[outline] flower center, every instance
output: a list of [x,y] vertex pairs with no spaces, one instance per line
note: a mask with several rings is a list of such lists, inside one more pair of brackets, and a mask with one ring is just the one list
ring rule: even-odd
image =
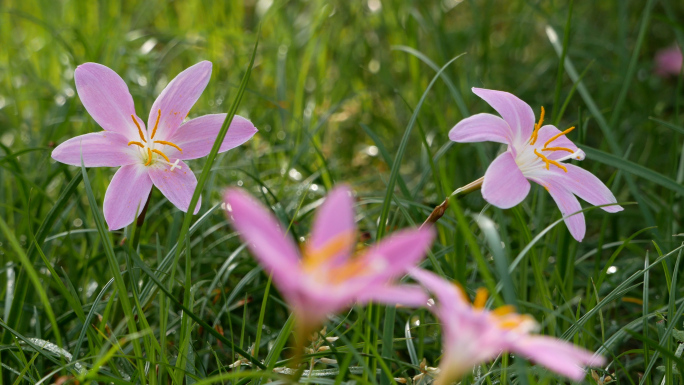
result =
[[[145,166],[148,166],[152,164],[153,160],[171,165],[171,172],[176,168],[181,169],[181,166],[178,165],[180,159],[176,159],[176,161],[172,163],[166,154],[165,154],[160,150],[155,148],[155,144],[174,147],[182,153],[183,151],[179,146],[169,141],[157,140],[153,140],[157,130],[161,115],[161,111],[159,108],[157,119],[150,138],[150,141],[146,140],[140,125],[137,121],[135,115],[130,115],[137,128],[141,141],[132,141],[128,142],[128,146],[133,145],[139,146],[142,155],[145,162]],[[158,158],[160,157],[164,160]]]
[[[511,305],[504,305],[488,312],[491,317],[493,318],[500,328],[508,330],[513,330],[521,328],[528,328],[533,327],[536,323],[533,318],[528,315],[515,313],[515,308]],[[488,292],[486,288],[479,288],[473,301],[472,306],[474,310],[484,311],[487,299],[488,299]],[[460,286],[456,286],[461,290]]]
[[[584,159],[584,152],[581,150],[573,151],[571,148],[554,146],[555,147],[547,147],[550,145],[557,139],[568,134],[576,128],[573,126],[549,138],[544,144],[540,153],[535,147],[533,150],[535,155],[545,164],[545,168],[549,170],[551,165],[555,166],[567,173],[568,171],[566,167],[560,162],[573,158],[579,160]],[[539,121],[535,124],[533,132],[529,140],[529,145],[532,146],[537,142],[539,131],[544,121],[545,111],[543,107],[541,107],[541,112]],[[564,151],[569,153],[569,155],[557,160],[550,159],[542,152],[547,151],[553,152],[558,151]]]
[[337,284],[372,271],[380,266],[369,266],[366,260],[357,256],[353,256],[343,262],[336,264],[332,260],[342,252],[349,249],[355,243],[356,235],[354,231],[344,232],[334,237],[318,248],[313,248],[309,243],[303,247],[302,266],[304,270],[315,275],[320,279],[326,282]]

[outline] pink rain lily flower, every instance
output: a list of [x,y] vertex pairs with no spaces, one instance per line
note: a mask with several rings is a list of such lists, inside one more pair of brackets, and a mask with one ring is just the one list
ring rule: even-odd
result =
[[[543,125],[544,109],[542,108],[539,122],[535,124],[535,117],[531,107],[517,97],[507,92],[476,88],[472,88],[473,92],[484,100],[499,113],[501,117],[486,113],[476,114],[459,122],[449,133],[449,138],[456,142],[474,142],[489,141],[507,144],[507,150],[496,158],[487,169],[482,185],[482,194],[484,199],[495,206],[506,209],[519,204],[530,192],[530,180],[542,186],[551,194],[564,217],[582,209],[575,195],[593,205],[617,203],[614,195],[596,176],[581,168],[569,163],[563,163],[569,160],[583,160],[585,156],[584,152],[565,136],[575,127],[562,131],[551,125]],[[564,219],[573,237],[580,242],[584,237],[586,228],[583,212]],[[613,213],[623,210],[620,205],[601,207],[605,211]]]
[[[145,204],[154,184],[169,201],[186,213],[198,180],[184,160],[196,159],[208,155],[227,114],[214,114],[202,116],[183,122],[207,85],[211,75],[212,64],[206,60],[186,69],[170,82],[154,102],[146,125],[136,114],[132,97],[123,79],[108,67],[95,63],[81,64],[75,71],[75,81],[78,94],[85,108],[93,118],[104,130],[75,137],[59,145],[52,153],[52,157],[59,162],[77,166],[81,166],[81,154],[86,167],[120,167],[114,176],[106,192],[104,200],[104,217],[111,231],[120,229],[132,223]],[[219,151],[224,152],[240,145],[250,139],[257,131],[251,121],[235,115]],[[201,199],[197,204],[194,213],[200,209]]]
[[310,237],[300,250],[297,244],[284,231],[278,220],[264,207],[241,189],[229,189],[225,195],[226,208],[233,224],[256,258],[272,276],[273,281],[294,312],[301,335],[311,332],[326,321],[326,316],[352,306],[356,302],[361,304],[370,301],[411,306],[423,306],[429,298],[419,286],[398,284],[393,281],[403,275],[423,258],[433,239],[433,229],[416,229],[400,231],[355,256],[356,230],[351,192],[343,185],[332,190],[316,213]]
[[553,371],[576,381],[583,379],[585,375],[583,366],[603,366],[604,358],[564,341],[550,337],[531,334],[539,328],[533,317],[517,314],[512,306],[506,305],[493,310],[486,309],[487,293],[486,289],[478,290],[472,305],[465,293],[460,287],[445,280],[433,273],[419,269],[412,269],[410,275],[436,296],[437,302],[428,307],[442,323],[443,353],[440,364],[440,372],[435,385],[446,385],[459,379],[475,366],[492,360],[505,351],[523,356]]
[[658,75],[663,77],[670,76],[675,76],[679,75],[683,65],[684,59],[681,49],[676,45],[672,47],[660,50],[656,53],[655,60],[655,67],[654,72]]

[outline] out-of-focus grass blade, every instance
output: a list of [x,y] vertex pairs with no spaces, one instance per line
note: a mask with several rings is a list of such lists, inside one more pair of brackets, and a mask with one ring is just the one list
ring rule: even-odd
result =
[[587,156],[600,162],[606,164],[634,175],[643,178],[680,194],[684,194],[684,186],[661,174],[638,164],[594,148],[583,146],[583,149],[587,155]]
[[661,125],[669,128],[679,133],[684,134],[684,128],[668,122],[658,119],[651,117],[649,117],[649,121],[650,120],[657,123]]
[[503,297],[507,304],[517,306],[516,290],[509,272],[509,263],[507,254],[504,248],[500,237],[496,229],[495,223],[489,218],[483,215],[476,215],[476,221],[484,235],[490,250],[494,258],[495,265],[499,274],[499,278],[503,284]]

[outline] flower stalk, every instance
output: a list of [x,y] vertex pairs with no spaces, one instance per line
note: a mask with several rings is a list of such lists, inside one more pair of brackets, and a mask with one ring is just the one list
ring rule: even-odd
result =
[[445,213],[449,206],[449,198],[454,197],[460,198],[471,192],[481,189],[484,177],[482,177],[461,187],[452,192],[441,204],[435,207],[435,208],[420,227],[421,228],[431,225],[437,222]]

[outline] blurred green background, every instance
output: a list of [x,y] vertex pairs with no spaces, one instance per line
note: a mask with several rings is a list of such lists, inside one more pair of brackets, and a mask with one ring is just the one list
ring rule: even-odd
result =
[[[492,109],[470,92],[471,86],[509,91],[529,103],[538,116],[541,105],[558,128],[579,127],[570,137],[590,155],[581,165],[609,184],[620,202],[638,202],[615,216],[596,210],[587,212],[588,235],[580,245],[573,240],[562,223],[542,238],[512,276],[523,308],[542,323],[544,333],[559,336],[576,325],[571,340],[594,351],[616,333],[623,333],[603,351],[617,363],[608,370],[627,383],[636,383],[650,361],[642,343],[625,332],[626,328],[641,331],[642,324],[626,327],[646,311],[652,340],[663,337],[656,322],[680,296],[673,256],[653,270],[650,285],[644,291],[644,272],[629,290],[614,291],[619,284],[643,267],[648,252],[650,261],[680,245],[684,167],[682,118],[683,80],[681,74],[664,77],[654,74],[656,51],[684,42],[684,3],[676,0],[537,1],[484,0],[242,1],[108,1],[2,0],[0,12],[0,213],[21,246],[26,248],[60,193],[79,169],[54,162],[49,153],[58,144],[73,136],[100,130],[78,100],[73,79],[74,69],[83,62],[99,62],[118,72],[128,84],[139,116],[145,116],[156,96],[177,73],[202,59],[213,62],[213,73],[207,88],[189,117],[227,111],[248,66],[254,43],[259,42],[254,68],[238,113],[252,120],[260,132],[248,143],[218,157],[204,194],[201,215],[219,202],[226,186],[242,186],[265,199],[299,238],[307,235],[311,212],[334,183],[350,183],[358,195],[358,218],[366,239],[375,238],[392,162],[402,162],[387,229],[419,224],[449,192],[479,177],[501,148],[494,144],[451,144],[446,134],[462,118]],[[212,314],[228,333],[227,322],[235,322],[233,335],[245,350],[253,340],[266,280],[264,275],[242,278],[256,266],[246,251],[233,255],[240,243],[222,213],[216,209],[193,236],[192,274],[201,314]],[[86,311],[110,276],[82,185],[53,225],[42,248],[48,262],[68,276]],[[445,274],[473,288],[483,285],[483,265],[497,278],[486,237],[468,214],[481,212],[486,205],[477,192],[460,201],[467,225],[461,227],[450,211],[442,221],[433,257]],[[523,204],[510,211],[488,207],[484,212],[496,221],[508,257],[513,259],[535,236],[561,216],[543,189],[536,188]],[[7,234],[0,234],[0,309],[0,318],[24,335],[50,339],[51,332],[34,289],[28,287],[23,321],[10,313],[13,285],[20,266]],[[183,215],[154,189],[142,234],[141,254],[151,267],[174,245]],[[67,350],[72,350],[80,329],[77,318],[55,286],[41,258],[33,259],[63,330]],[[197,346],[198,375],[208,375],[235,360],[229,351],[211,352]],[[265,345],[277,335],[288,313],[279,299],[268,302]],[[88,171],[99,204],[114,171],[100,168]],[[422,95],[426,94],[405,152],[397,159],[397,149]],[[419,353],[435,365],[439,358],[438,337],[419,345]],[[40,358],[28,373],[37,378],[48,373],[52,363]],[[440,67],[459,55],[428,93],[424,92]],[[241,284],[226,308],[238,310],[227,316],[219,299]],[[396,342],[397,359],[408,361],[405,343]],[[153,333],[160,334],[153,305],[149,316]],[[416,373],[393,364],[396,376],[410,376]],[[597,299],[615,294],[615,300],[597,307]],[[110,320],[112,329],[122,321],[114,310]],[[114,232],[114,245],[122,244],[124,233]],[[592,310],[591,318],[580,324],[576,319]],[[204,160],[189,163],[198,174]],[[415,331],[433,336],[434,326]],[[624,241],[637,232],[652,225],[630,242]],[[652,368],[650,376],[657,380],[663,374]],[[676,350],[668,336],[664,349]],[[198,329],[192,340],[205,338]],[[22,370],[16,360],[6,365]],[[485,265],[472,257],[481,253]],[[405,325],[397,318],[397,331]],[[405,319],[415,314],[401,311]]]

